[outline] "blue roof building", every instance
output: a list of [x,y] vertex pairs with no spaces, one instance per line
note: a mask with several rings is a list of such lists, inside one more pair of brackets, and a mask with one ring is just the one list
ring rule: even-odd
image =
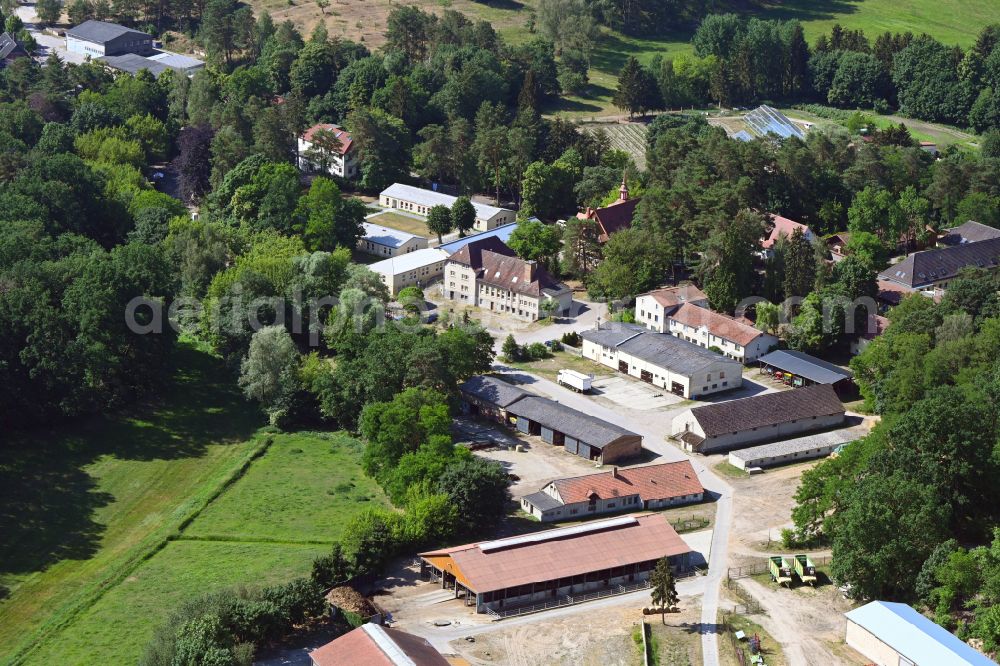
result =
[[464,247],[470,242],[482,240],[493,237],[497,238],[506,244],[517,226],[516,222],[497,227],[489,231],[463,237],[447,243],[440,245],[439,248],[451,255]]
[[845,613],[847,624],[845,639],[848,645],[879,666],[998,666],[995,662],[976,650],[942,627],[928,619],[906,604],[880,601],[874,601],[866,605]]

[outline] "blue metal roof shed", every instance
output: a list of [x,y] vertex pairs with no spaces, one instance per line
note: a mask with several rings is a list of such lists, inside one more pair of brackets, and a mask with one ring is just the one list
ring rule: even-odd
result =
[[792,350],[777,350],[760,357],[759,362],[762,366],[766,365],[805,379],[812,383],[819,384],[836,384],[844,380],[850,380],[853,376],[849,371],[833,364],[805,353]]
[[453,241],[440,245],[438,248],[452,255],[470,242],[495,237],[505,243],[509,240],[513,232],[517,227],[517,223],[515,222],[499,226],[489,231],[463,237]]
[[915,666],[997,666],[996,663],[906,604],[880,601],[874,601],[866,605],[845,613],[847,619],[862,628],[887,645]]

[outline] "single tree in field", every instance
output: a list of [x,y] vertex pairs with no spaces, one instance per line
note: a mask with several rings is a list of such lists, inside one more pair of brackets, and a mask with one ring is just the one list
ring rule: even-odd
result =
[[316,0],[317,6],[321,9],[321,13],[325,16],[325,11],[329,4],[329,0]]
[[437,235],[439,244],[442,244],[442,235],[452,231],[452,219],[451,210],[447,207],[443,205],[437,205],[430,209],[427,219],[427,225],[429,230]]
[[661,620],[665,625],[665,612],[674,608],[679,600],[676,588],[676,581],[670,565],[667,557],[665,557],[659,560],[651,576],[651,600],[654,606],[659,607],[661,614]]
[[472,204],[470,198],[466,196],[461,196],[456,199],[451,208],[451,215],[452,227],[458,230],[460,237],[464,237],[466,232],[472,229],[475,223],[475,209]]
[[501,351],[503,358],[509,362],[511,362],[519,360],[521,355],[521,349],[511,333],[509,334],[503,343]]

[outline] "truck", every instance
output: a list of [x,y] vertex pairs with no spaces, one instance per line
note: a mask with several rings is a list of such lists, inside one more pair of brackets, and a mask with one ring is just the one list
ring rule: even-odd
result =
[[803,583],[807,583],[811,585],[815,585],[816,579],[816,571],[815,566],[811,560],[807,555],[802,554],[795,556],[793,561],[795,571],[799,578]]
[[769,559],[769,568],[772,579],[775,583],[781,585],[785,584],[789,585],[792,581],[792,566],[786,558],[782,556],[771,556]]
[[557,379],[558,383],[580,393],[586,393],[591,390],[594,376],[569,369],[562,369],[558,371]]

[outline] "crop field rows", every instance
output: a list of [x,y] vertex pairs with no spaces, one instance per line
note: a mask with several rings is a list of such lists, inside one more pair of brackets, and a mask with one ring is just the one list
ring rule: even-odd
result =
[[592,132],[602,130],[607,134],[612,148],[623,151],[629,154],[639,169],[645,170],[646,166],[645,162],[647,125],[640,123],[604,123],[600,124],[585,124],[580,127],[585,131]]

